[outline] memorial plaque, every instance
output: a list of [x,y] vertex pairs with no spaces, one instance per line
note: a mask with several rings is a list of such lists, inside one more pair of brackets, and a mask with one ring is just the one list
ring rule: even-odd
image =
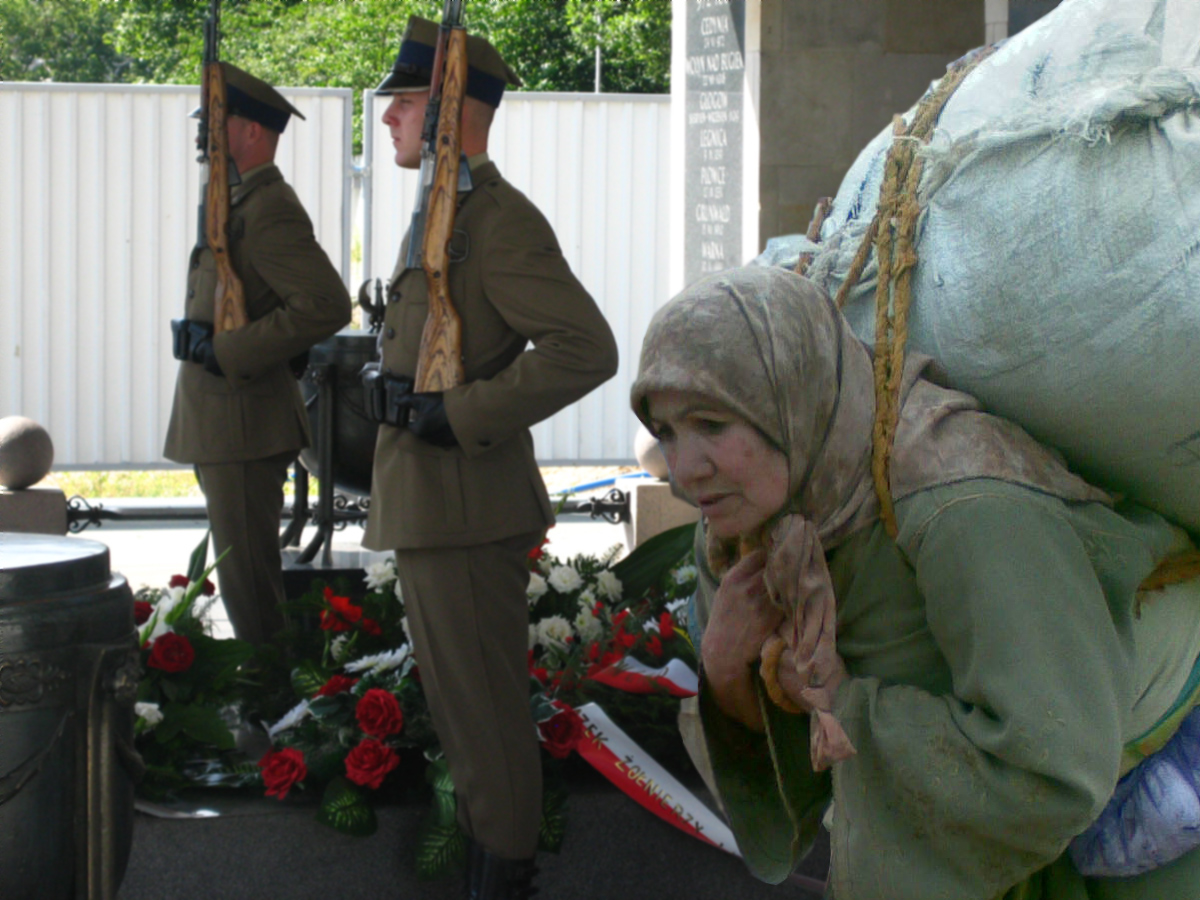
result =
[[743,151],[746,0],[687,0],[686,43],[685,266],[685,284],[690,284],[703,275],[743,264]]

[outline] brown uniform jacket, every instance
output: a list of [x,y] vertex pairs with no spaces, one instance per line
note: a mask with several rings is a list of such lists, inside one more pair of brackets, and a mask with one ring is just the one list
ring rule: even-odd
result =
[[[461,196],[451,248],[450,293],[462,320],[465,383],[445,393],[446,413],[460,446],[442,450],[404,430],[381,424],[376,447],[369,520],[363,545],[376,549],[466,546],[538,531],[553,523],[553,513],[535,460],[530,427],[583,396],[616,373],[618,352],[610,328],[589,294],[570,271],[550,225],[534,205],[501,177],[494,163],[486,162],[473,171],[474,190]],[[428,304],[425,276],[421,269],[404,269],[407,237],[392,279],[382,339],[382,366],[396,375],[414,376]]]
[[[185,463],[228,463],[259,459],[310,445],[308,419],[299,388],[287,362],[345,326],[351,318],[351,302],[345,285],[314,236],[312,224],[301,203],[276,166],[271,164],[252,170],[231,193],[230,254],[233,266],[243,283],[250,324],[215,336],[214,348],[225,377],[214,376],[197,363],[181,362],[164,451],[166,458]],[[196,248],[191,255],[186,310],[187,318],[212,322],[216,269],[211,250]]]

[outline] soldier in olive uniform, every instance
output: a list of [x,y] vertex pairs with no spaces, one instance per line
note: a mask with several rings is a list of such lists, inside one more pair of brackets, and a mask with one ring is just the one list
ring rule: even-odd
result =
[[[459,201],[450,248],[449,293],[462,321],[463,384],[442,393],[410,393],[428,306],[425,273],[405,265],[409,239],[405,239],[390,285],[382,346],[379,407],[388,411],[377,440],[369,520],[364,545],[394,551],[423,685],[456,788],[459,824],[471,840],[471,898],[525,897],[530,888],[541,814],[541,768],[539,742],[529,709],[527,557],[554,518],[535,458],[529,427],[585,395],[616,373],[617,352],[612,333],[594,301],[571,272],[548,222],[531,202],[506,181],[486,153],[489,128],[506,86],[520,82],[491,45],[474,35],[468,38],[469,71],[462,117],[463,154],[470,168],[470,185],[459,183]],[[383,119],[392,134],[397,166],[419,168],[422,128],[437,35],[435,23],[412,17],[393,70],[376,91],[393,97]]]
[[216,552],[230,551],[217,568],[221,594],[237,637],[255,644],[265,643],[284,624],[279,606],[284,599],[279,531],[287,469],[311,439],[307,413],[290,363],[350,322],[351,304],[345,284],[316,240],[310,218],[273,161],[278,141],[291,115],[303,116],[270,85],[226,63],[229,154],[242,179],[231,188],[229,242],[231,263],[243,284],[249,324],[214,336],[212,328],[217,267],[210,249],[197,247],[191,255],[185,320],[175,321],[175,355],[181,362],[164,452],[168,459],[193,464],[205,497]]

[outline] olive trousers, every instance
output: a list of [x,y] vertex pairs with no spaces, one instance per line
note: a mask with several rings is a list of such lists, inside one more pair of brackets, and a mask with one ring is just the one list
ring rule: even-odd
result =
[[458,824],[469,837],[496,856],[511,860],[530,859],[536,853],[542,806],[542,783],[539,738],[529,709],[527,555],[542,539],[541,531],[478,546],[396,550],[396,563],[420,676],[433,720],[456,789]]
[[196,475],[205,496],[214,549],[218,556],[228,548],[229,552],[218,565],[217,573],[221,597],[237,637],[256,645],[266,643],[285,624],[279,604],[285,600],[280,542],[280,523],[288,469],[297,456],[296,450],[247,462],[195,465]]

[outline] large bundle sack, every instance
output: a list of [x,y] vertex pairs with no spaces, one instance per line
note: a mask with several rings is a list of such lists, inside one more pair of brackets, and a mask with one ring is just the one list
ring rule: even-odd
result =
[[[1072,466],[1091,480],[1137,499],[1200,532],[1200,3],[1195,0],[1065,0],[1055,11],[1001,45],[969,74],[944,106],[923,156],[915,245],[919,261],[913,274],[908,346],[937,358],[953,383],[1063,452]],[[836,295],[873,217],[892,134],[890,127],[863,150],[842,184],[816,246],[799,237],[769,246],[764,262],[806,251],[814,254],[806,274]],[[873,255],[844,305],[851,324],[864,340],[874,340],[876,266]]]

